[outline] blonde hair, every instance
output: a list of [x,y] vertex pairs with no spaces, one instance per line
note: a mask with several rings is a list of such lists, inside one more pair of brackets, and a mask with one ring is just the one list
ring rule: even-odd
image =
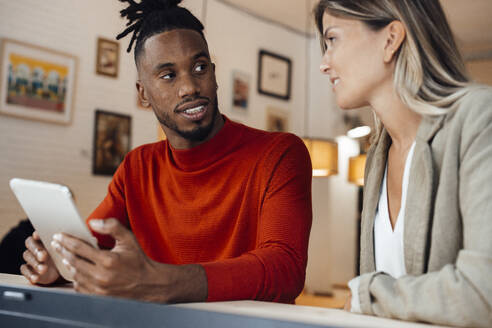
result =
[[[417,113],[424,115],[441,115],[446,113],[448,108],[463,97],[470,90],[471,84],[467,75],[463,59],[459,51],[443,10],[438,0],[320,0],[314,10],[315,23],[321,36],[323,32],[323,16],[325,12],[335,16],[359,20],[373,30],[380,30],[393,21],[398,20],[406,27],[406,37],[395,56],[397,56],[393,82],[396,91],[405,105]],[[378,136],[382,126],[380,122],[376,117],[376,132]],[[325,46],[322,41],[322,48],[325,52]]]

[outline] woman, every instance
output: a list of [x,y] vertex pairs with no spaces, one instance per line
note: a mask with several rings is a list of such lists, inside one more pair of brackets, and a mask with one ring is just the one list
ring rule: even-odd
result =
[[330,77],[339,107],[346,109],[370,106],[375,113],[377,132],[367,158],[361,237],[361,275],[350,281],[352,297],[347,304],[352,312],[439,324],[492,327],[491,305],[492,301],[492,152],[492,92],[490,88],[474,85],[467,78],[463,62],[438,0],[321,0],[315,8],[315,19],[321,36],[324,53],[320,70]]

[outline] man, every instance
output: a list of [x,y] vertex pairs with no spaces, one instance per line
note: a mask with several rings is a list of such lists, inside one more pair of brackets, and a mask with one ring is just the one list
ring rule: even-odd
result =
[[[135,59],[139,75],[137,87],[142,103],[152,107],[167,136],[167,141],[142,146],[129,153],[118,169],[109,187],[107,196],[87,220],[99,240],[99,244],[110,250],[97,250],[75,238],[64,234],[55,235],[52,245],[64,258],[64,262],[74,274],[74,288],[80,292],[124,297],[159,302],[212,301],[246,299],[267,300],[292,303],[303,288],[307,258],[307,248],[312,217],[311,200],[311,167],[307,151],[300,139],[290,134],[268,133],[235,123],[218,113],[215,68],[211,62],[202,24],[187,10],[176,5],[179,1],[146,0],[139,3],[133,2],[121,13],[134,22],[120,37],[135,31],[129,49],[136,38]],[[58,280],[59,276],[38,239],[31,238],[26,241],[28,249],[25,254],[26,264],[20,270],[33,283],[48,284]]]

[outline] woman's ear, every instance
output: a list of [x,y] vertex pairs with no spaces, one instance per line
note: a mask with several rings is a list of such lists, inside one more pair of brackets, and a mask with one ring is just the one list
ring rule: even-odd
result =
[[150,104],[147,97],[144,87],[141,81],[137,79],[136,84],[137,92],[140,102],[141,105],[146,108],[150,108]]
[[386,42],[384,50],[384,63],[390,63],[394,58],[396,53],[397,53],[406,37],[406,31],[404,26],[402,22],[396,20],[393,21],[385,27],[386,33]]

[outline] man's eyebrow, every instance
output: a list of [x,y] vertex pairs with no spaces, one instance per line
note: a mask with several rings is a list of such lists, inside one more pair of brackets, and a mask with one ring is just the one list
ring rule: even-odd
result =
[[169,62],[167,63],[161,63],[155,66],[153,70],[154,73],[157,73],[162,70],[166,68],[173,67],[174,65],[174,64]]
[[205,57],[209,59],[210,59],[210,57],[208,53],[204,51],[202,51],[198,53],[193,56],[193,60],[195,60],[201,57]]
[[[168,62],[166,63],[161,63],[155,66],[153,70],[154,73],[157,73],[162,70],[166,68],[174,67],[175,65],[174,63]],[[210,59],[210,57],[208,53],[204,51],[202,51],[192,56],[193,60],[196,60],[201,57],[205,57],[209,59]]]

